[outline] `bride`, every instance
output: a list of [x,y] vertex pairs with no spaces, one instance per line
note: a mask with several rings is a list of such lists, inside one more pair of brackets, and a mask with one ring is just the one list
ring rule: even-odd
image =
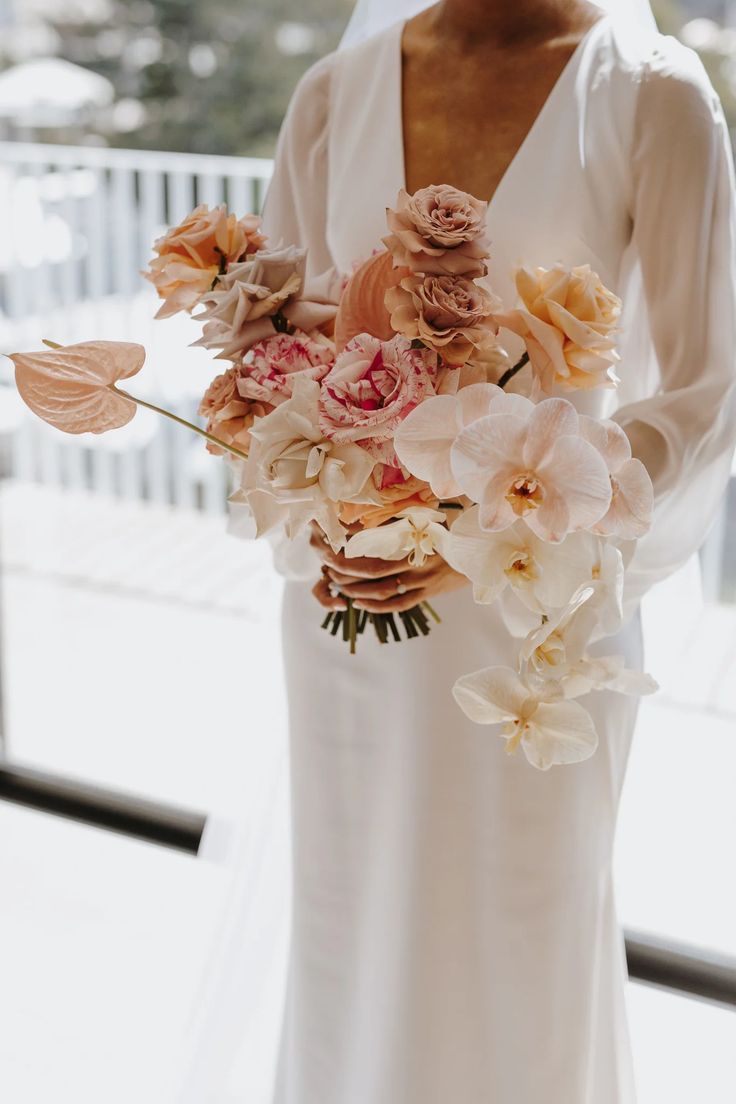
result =
[[[315,534],[306,569],[287,582],[283,617],[291,731],[293,907],[289,982],[279,1061],[277,1104],[632,1104],[634,1091],[624,1003],[625,959],[614,906],[611,860],[617,810],[636,714],[636,700],[599,690],[585,698],[601,740],[597,754],[583,764],[539,773],[462,715],[449,692],[457,677],[482,665],[514,664],[515,648],[500,609],[475,605],[467,582],[436,557],[422,567],[336,556]],[[655,29],[646,0],[601,7],[585,0],[447,0],[436,3],[361,0],[342,48],[316,63],[299,82],[284,122],[263,217],[268,235],[309,248],[309,274],[346,273],[378,245],[398,191],[447,182],[488,201],[491,285],[504,302],[514,302],[513,271],[517,265],[590,264],[624,302],[619,390],[615,393],[575,392],[577,406],[623,426],[656,483],[656,520],[630,567],[626,625],[603,646],[639,670],[643,661],[638,601],[645,590],[683,563],[702,541],[726,482],[735,421],[736,216],[731,153],[721,106],[696,54]],[[317,605],[340,605],[337,589],[370,610],[399,610],[431,598],[443,621],[428,637],[385,647],[364,635],[356,657],[320,627]],[[504,333],[512,364],[521,352],[519,339]]]

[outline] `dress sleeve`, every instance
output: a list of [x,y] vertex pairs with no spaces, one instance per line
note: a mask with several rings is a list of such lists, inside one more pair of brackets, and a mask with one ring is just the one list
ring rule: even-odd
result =
[[651,532],[640,541],[629,567],[628,600],[634,603],[652,584],[681,566],[699,547],[715,517],[729,477],[736,434],[736,206],[732,149],[721,104],[698,55],[672,38],[662,36],[643,70],[638,96],[631,161],[633,233],[658,384],[652,395],[620,408],[613,417],[629,434],[633,451],[647,466],[655,486],[655,515]]
[[273,244],[297,245],[307,249],[307,278],[320,275],[333,266],[326,238],[326,223],[328,180],[328,132],[332,55],[328,55],[310,67],[297,84],[284,117],[275,152],[273,174],[267,190],[262,213],[264,230]]

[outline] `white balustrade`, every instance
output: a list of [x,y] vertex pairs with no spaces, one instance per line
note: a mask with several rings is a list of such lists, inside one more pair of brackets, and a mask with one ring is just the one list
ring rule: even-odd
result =
[[[147,265],[155,238],[199,203],[214,205],[224,202],[239,215],[258,209],[273,167],[269,160],[161,152],[0,142],[0,199],[5,220],[0,237],[0,349],[38,348],[43,337],[65,342],[99,337],[136,340],[147,346],[155,331],[148,326],[158,304],[139,272]],[[24,412],[0,432],[9,436],[10,471],[0,473],[28,480],[213,512],[224,510],[227,479],[224,463],[203,455],[204,445],[181,429],[149,415],[136,417],[137,432],[74,438],[55,432]],[[201,351],[184,348],[195,335],[175,330],[154,333],[157,358],[166,362],[159,385],[149,386],[144,396],[190,419],[196,417],[197,399],[213,376],[224,369]],[[7,395],[12,386],[10,361],[0,364],[0,385]],[[194,352],[202,353],[196,369],[189,366]],[[177,382],[177,361],[188,364]]]

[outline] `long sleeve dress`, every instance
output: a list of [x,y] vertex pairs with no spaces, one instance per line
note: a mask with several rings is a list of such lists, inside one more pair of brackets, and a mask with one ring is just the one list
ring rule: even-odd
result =
[[[319,627],[321,616],[306,579],[287,581],[283,617],[290,723],[293,862],[293,933],[275,1104],[630,1104],[635,1100],[624,1004],[625,958],[615,912],[611,864],[617,810],[637,709],[635,699],[597,690],[583,699],[601,737],[597,754],[582,764],[537,772],[522,757],[506,756],[501,739],[463,717],[449,692],[458,675],[492,664],[514,665],[516,647],[496,607],[476,606],[467,587],[436,600],[443,621],[428,637],[386,647],[362,636],[357,657]],[[685,561],[702,541],[727,481],[736,420],[734,373],[736,342],[736,228],[731,150],[720,103],[696,54],[668,35],[633,35],[606,15],[589,30],[574,52],[489,203],[490,283],[506,304],[514,304],[513,270],[517,265],[590,264],[625,301],[618,390],[575,393],[579,410],[619,420],[655,477],[656,522],[630,565],[625,628],[596,647],[640,669],[643,661],[638,599],[647,588]],[[401,116],[401,29],[398,23],[361,44],[323,58],[301,78],[284,121],[263,217],[270,237],[309,247],[309,273],[346,272],[377,245],[404,176]],[[518,338],[501,331],[513,359],[522,351]]]

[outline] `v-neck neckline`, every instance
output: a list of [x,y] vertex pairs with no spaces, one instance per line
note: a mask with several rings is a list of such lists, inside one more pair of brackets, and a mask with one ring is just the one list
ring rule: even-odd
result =
[[[610,13],[604,12],[588,29],[580,39],[555,81],[520,144],[504,171],[490,198],[484,198],[487,205],[487,218],[497,204],[499,196],[507,186],[509,178],[537,134],[542,128],[545,119],[564,86],[577,69],[584,51],[602,24],[610,23]],[[403,111],[403,65],[402,48],[404,28],[409,18],[399,21],[393,25],[394,37],[394,76],[397,93],[395,100],[398,116],[396,123],[400,186],[406,191],[407,187]]]

